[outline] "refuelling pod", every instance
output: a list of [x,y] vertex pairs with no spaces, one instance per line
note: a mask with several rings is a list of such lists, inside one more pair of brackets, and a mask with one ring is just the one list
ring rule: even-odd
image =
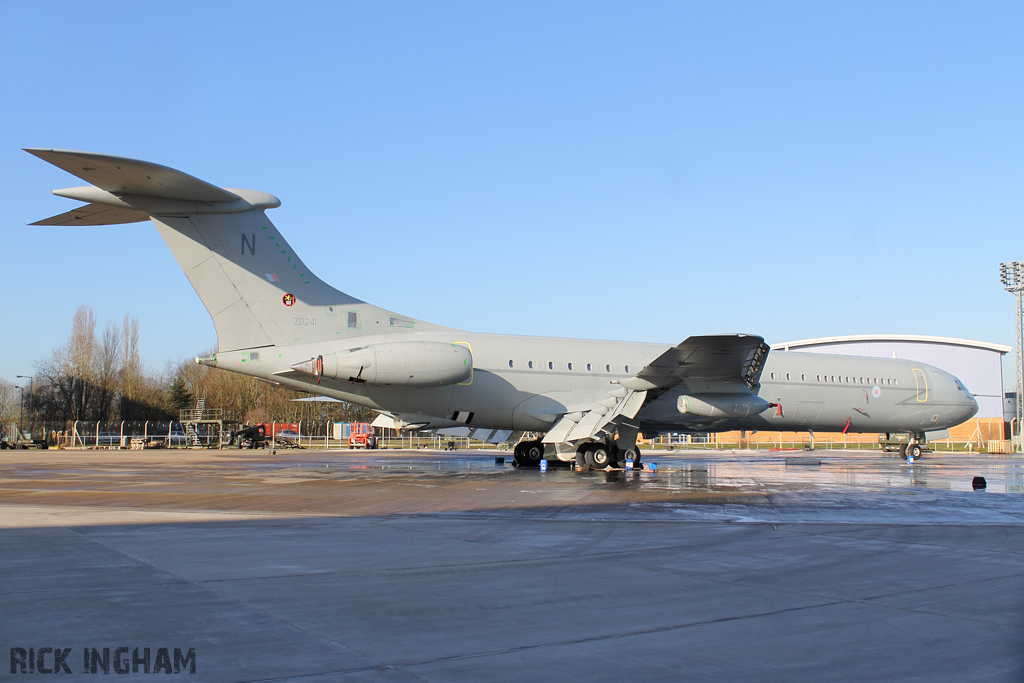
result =
[[315,376],[377,386],[428,387],[454,384],[469,380],[472,375],[472,355],[465,345],[430,341],[403,341],[380,343],[325,355],[291,366],[294,370]]
[[760,397],[749,393],[710,393],[694,395],[681,395],[677,400],[677,408],[680,413],[719,418],[743,418],[758,414],[768,409],[772,404]]

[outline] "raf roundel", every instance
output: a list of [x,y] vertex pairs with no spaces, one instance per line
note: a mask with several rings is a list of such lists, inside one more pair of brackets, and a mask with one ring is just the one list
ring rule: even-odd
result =
[[286,293],[282,298],[282,303],[286,306],[291,307],[295,302],[295,296],[291,293]]
[[876,398],[880,397],[881,391],[880,387],[876,385],[872,388],[871,392],[873,397]]

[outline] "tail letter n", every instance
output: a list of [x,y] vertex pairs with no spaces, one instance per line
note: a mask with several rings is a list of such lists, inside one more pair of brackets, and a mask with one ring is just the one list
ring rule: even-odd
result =
[[241,253],[243,256],[248,246],[251,255],[255,255],[255,234],[252,234],[252,238],[251,243],[246,234],[242,233],[241,236],[242,243],[241,244]]

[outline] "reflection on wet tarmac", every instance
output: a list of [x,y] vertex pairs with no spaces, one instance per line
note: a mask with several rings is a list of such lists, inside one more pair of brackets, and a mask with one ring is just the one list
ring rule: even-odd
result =
[[397,451],[355,455],[326,451],[305,453],[304,462],[285,461],[253,463],[254,467],[271,470],[289,469],[292,476],[345,478],[371,472],[374,476],[400,475],[461,474],[528,477],[546,481],[573,481],[592,486],[615,484],[645,490],[708,492],[752,489],[772,491],[841,490],[883,491],[903,487],[922,487],[939,490],[972,491],[971,483],[973,476],[984,476],[988,482],[987,493],[1024,493],[1024,459],[1007,456],[968,455],[940,456],[910,464],[889,455],[852,453],[841,451],[814,451],[801,456],[763,455],[746,452],[680,451],[648,454],[647,461],[659,464],[657,472],[620,470],[573,472],[567,464],[552,462],[547,472],[531,469],[516,469],[508,456],[504,464],[496,464],[493,453],[464,452],[437,454]]
[[[896,457],[875,452],[826,451],[775,453],[748,451],[647,451],[644,462],[658,464],[658,470],[576,472],[565,463],[551,463],[548,471],[513,467],[510,454],[491,451],[438,452],[390,450],[373,452],[294,450],[273,452],[265,451],[16,451],[0,456],[0,503],[118,508],[316,515],[450,514],[555,519],[707,520],[767,523],[794,522],[933,524],[939,523],[1023,524],[1024,458],[968,454],[930,455],[911,465]],[[988,488],[976,492],[971,485],[974,476],[986,477]]]

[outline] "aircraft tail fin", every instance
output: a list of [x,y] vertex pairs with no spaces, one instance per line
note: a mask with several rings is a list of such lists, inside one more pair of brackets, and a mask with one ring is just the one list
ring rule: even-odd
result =
[[217,332],[219,351],[336,340],[384,332],[429,328],[440,329],[374,307],[329,286],[310,271],[266,215],[265,209],[280,206],[280,200],[266,193],[232,188],[221,188],[165,166],[117,156],[65,150],[26,149],[30,153],[89,182],[89,186],[55,190],[54,194],[87,202],[85,206],[38,222],[33,225],[98,225],[135,222],[149,218],[154,223],[212,317]]

